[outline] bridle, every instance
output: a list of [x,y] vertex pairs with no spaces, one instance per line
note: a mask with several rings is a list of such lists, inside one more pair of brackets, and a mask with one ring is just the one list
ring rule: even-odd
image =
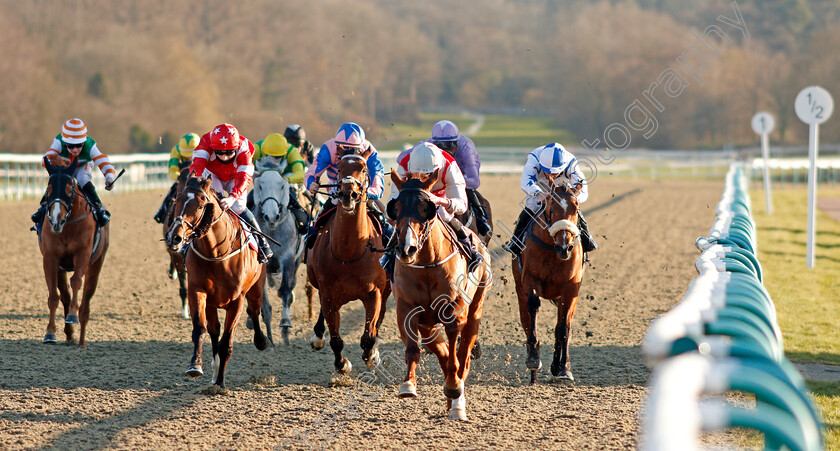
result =
[[[332,187],[339,188],[345,183],[352,183],[360,188],[360,196],[357,202],[362,203],[370,183],[370,177],[365,158],[360,155],[354,154],[348,154],[341,157],[340,161],[347,159],[359,159],[362,163],[362,171],[365,175],[365,181],[363,182],[351,175],[346,176],[339,180]],[[334,252],[332,238],[329,242],[329,247],[332,257],[343,264],[349,264],[360,260],[368,251],[372,249],[370,238],[368,238],[365,248],[359,256],[350,260],[344,260],[338,257]],[[330,193],[330,197],[338,197],[341,191],[337,188],[334,192]],[[365,211],[359,214],[366,214]]]
[[[54,177],[58,179],[68,178],[72,188],[71,194],[67,195],[64,193],[64,189],[57,189],[58,183],[54,183],[48,182],[48,184],[53,186],[53,190],[47,203],[46,208],[48,219],[52,220],[51,212],[51,208],[53,204],[57,203],[65,207],[66,211],[64,218],[65,225],[77,222],[89,215],[91,211],[89,208],[86,213],[74,219],[68,220],[72,215],[72,211],[73,201],[77,193],[77,189],[79,185],[74,176],[64,173],[55,173],[49,176],[51,181]],[[65,182],[62,187],[66,185],[69,182]]]
[[202,211],[197,220],[198,224],[193,224],[187,220],[183,216],[187,206],[191,202],[197,199],[192,197],[183,204],[181,211],[174,219],[171,228],[172,229],[179,225],[187,225],[187,230],[191,232],[189,239],[191,241],[196,238],[200,238],[214,225],[221,220],[224,215],[224,211],[223,210],[217,218],[211,218],[211,222],[202,233],[198,233],[198,226],[202,221],[206,212],[206,206],[211,202],[205,191],[195,188],[188,187],[184,187],[184,192],[195,193],[199,194],[204,199],[204,203],[199,207]]
[[[563,191],[558,191],[553,189],[546,200],[548,204],[548,208],[543,208],[543,218],[545,224],[550,224],[548,231],[552,239],[561,230],[568,230],[573,233],[572,245],[580,239],[580,232],[577,226],[577,224],[565,219],[552,222],[551,221],[554,205],[556,200],[553,196],[563,196],[576,197],[574,193],[565,187]],[[565,224],[564,221],[565,221],[571,224]]]

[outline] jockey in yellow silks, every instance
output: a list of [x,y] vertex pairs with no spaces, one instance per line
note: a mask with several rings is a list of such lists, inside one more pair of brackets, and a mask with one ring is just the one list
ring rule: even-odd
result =
[[200,137],[195,133],[189,133],[182,136],[178,142],[171,150],[170,155],[168,172],[169,178],[173,180],[174,182],[164,199],[158,211],[154,216],[154,220],[159,223],[163,223],[167,211],[176,193],[177,181],[183,164],[191,162],[193,151],[199,143]]
[[[253,158],[255,165],[259,162],[263,170],[270,170],[273,165],[290,184],[289,195],[289,209],[294,215],[299,233],[303,234],[308,230],[309,216],[300,204],[297,195],[296,185],[303,183],[305,167],[304,160],[298,148],[290,144],[284,136],[278,133],[270,133],[266,138],[255,143],[255,152]],[[253,209],[254,204],[253,191],[248,194],[247,204],[249,209]]]

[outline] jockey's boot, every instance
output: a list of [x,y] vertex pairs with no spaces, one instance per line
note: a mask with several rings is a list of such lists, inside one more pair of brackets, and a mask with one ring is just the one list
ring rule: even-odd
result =
[[[31,215],[31,220],[37,225],[42,223],[45,215],[46,209],[46,192],[42,197],[40,202],[39,207],[35,213]],[[35,230],[34,226],[32,230]]]
[[383,243],[388,243],[390,239],[394,232],[394,228],[386,219],[382,212],[375,208],[368,209],[377,220],[380,224],[382,228]]
[[155,214],[154,219],[157,223],[161,224],[165,221],[166,215],[171,203],[174,198],[176,191],[177,181],[175,185],[174,183],[165,197],[157,213]]
[[332,197],[324,203],[324,204],[315,219],[311,221],[308,230],[306,237],[306,248],[311,249],[314,245],[315,242],[318,235],[318,227],[316,227],[321,217],[328,212],[337,205],[333,203]]
[[310,219],[308,214],[299,202],[296,190],[290,187],[289,192],[289,204],[288,202],[289,209],[295,218],[296,225],[299,234],[305,234],[309,229],[309,223]]
[[466,191],[470,207],[473,211],[476,218],[476,224],[479,235],[485,235],[491,231],[491,228],[487,220],[487,216],[475,189],[467,189]]
[[255,231],[260,233],[253,233],[255,235],[260,249],[258,253],[259,257],[259,262],[264,264],[268,262],[273,255],[273,252],[267,239],[262,235],[261,230],[255,216],[251,210],[245,208],[239,215],[248,222]]
[[533,211],[526,207],[521,212],[516,222],[513,236],[506,247],[508,251],[512,253],[515,258],[519,257],[524,246],[524,235],[532,219],[536,215]]
[[385,247],[385,250],[382,257],[380,258],[379,262],[383,269],[384,269],[389,280],[393,282],[393,275],[394,267],[396,259],[395,252],[395,248],[397,244],[397,239],[395,234],[392,234]]
[[593,251],[597,249],[597,245],[594,241],[589,231],[587,223],[580,209],[578,212],[578,223],[581,234],[581,241],[582,249],[584,253],[588,253]]
[[104,208],[102,202],[97,193],[94,184],[91,182],[86,183],[82,189],[91,205],[91,207],[96,218],[97,223],[99,227],[103,227],[108,224],[110,217],[110,212]]
[[463,226],[458,219],[453,218],[449,223],[449,224],[453,229],[457,238],[467,253],[468,272],[472,273],[477,267],[479,263],[483,260],[483,256],[479,252],[466,232]]

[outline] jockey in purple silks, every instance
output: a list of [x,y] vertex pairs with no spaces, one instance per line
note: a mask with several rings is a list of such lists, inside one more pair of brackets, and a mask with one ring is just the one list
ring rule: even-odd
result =
[[[486,213],[479,200],[477,190],[480,185],[480,177],[479,172],[481,163],[473,141],[469,138],[459,133],[458,126],[449,120],[441,120],[433,126],[431,138],[420,142],[429,142],[453,156],[461,172],[466,183],[466,190],[469,207],[475,213],[478,235],[486,235],[490,230]],[[403,157],[409,153],[412,149],[407,149],[400,154],[397,161],[402,161]]]
[[[385,220],[383,213],[376,208],[374,201],[379,199],[383,196],[384,186],[384,167],[380,160],[376,149],[365,137],[363,129],[357,123],[349,122],[341,126],[335,137],[322,145],[317,155],[315,163],[308,168],[304,176],[304,183],[307,190],[314,195],[320,186],[320,176],[326,172],[330,184],[334,185],[338,183],[338,164],[343,156],[352,154],[361,155],[370,149],[371,153],[367,158],[367,164],[370,180],[367,191],[368,207],[377,219],[383,228],[383,237],[386,242],[393,229]],[[307,239],[307,246],[311,248],[317,236],[317,228],[322,216],[331,213],[337,205],[336,201],[331,197],[326,202],[311,225]],[[329,191],[334,193],[338,189],[333,187]]]

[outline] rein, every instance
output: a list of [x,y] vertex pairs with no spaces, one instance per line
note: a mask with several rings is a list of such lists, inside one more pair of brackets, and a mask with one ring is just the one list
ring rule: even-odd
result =
[[[337,188],[342,186],[345,182],[352,183],[359,187],[362,198],[360,198],[357,205],[361,204],[363,211],[355,213],[360,214],[367,215],[366,194],[370,181],[369,173],[366,164],[362,164],[366,178],[365,183],[352,176],[346,176],[339,180],[334,184],[321,186],[326,187]],[[332,234],[330,234],[329,248],[332,257],[336,260],[343,264],[350,264],[359,261],[366,255],[368,251],[376,252],[371,243],[371,238],[369,237],[362,253],[357,257],[350,260],[344,260],[336,256],[333,247]],[[342,156],[340,160],[349,159],[359,159],[363,163],[366,163],[365,159],[359,155],[351,154]],[[338,190],[328,194],[331,197],[338,197]],[[336,214],[340,213],[336,210]]]
[[[47,203],[46,209],[47,211],[47,216],[51,218],[49,211],[51,206],[56,203],[64,206],[67,211],[64,217],[65,221],[65,225],[73,224],[87,217],[92,211],[89,201],[87,207],[86,212],[82,215],[72,219],[67,219],[72,216],[73,208],[73,201],[77,193],[78,183],[73,176],[66,176],[71,178],[72,182],[72,190],[69,196],[69,202],[61,198],[58,194],[55,199]],[[87,202],[87,197],[83,197]]]
[[[189,245],[196,255],[204,260],[215,262],[224,261],[240,253],[245,247],[245,239],[243,230],[236,231],[239,237],[240,245],[236,250],[232,250],[233,243],[228,250],[228,253],[220,257],[210,257],[206,256],[199,251],[195,245],[195,241],[205,236],[208,231],[212,229],[214,225],[221,221],[225,215],[225,211],[221,211],[220,215],[216,218],[211,218],[212,220],[208,226],[206,226],[204,231],[199,234],[198,226],[191,223],[182,217],[187,204],[194,199],[191,199],[183,204],[181,213],[173,220],[172,227],[183,224],[187,225],[192,232],[190,236]],[[207,203],[211,202],[207,194],[200,190],[185,188],[191,192],[200,194],[205,200],[201,217],[198,218],[199,225],[206,212],[206,207]]]

